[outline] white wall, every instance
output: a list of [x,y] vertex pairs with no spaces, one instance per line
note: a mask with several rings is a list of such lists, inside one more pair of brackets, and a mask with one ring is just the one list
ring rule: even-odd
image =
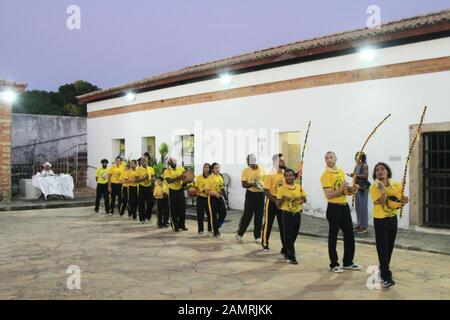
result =
[[[323,215],[326,205],[319,179],[324,167],[323,156],[326,151],[332,150],[337,153],[339,166],[350,172],[354,165],[354,155],[374,126],[388,113],[392,113],[392,117],[380,130],[366,148],[370,168],[378,161],[389,162],[394,172],[394,177],[400,181],[409,142],[409,125],[417,123],[423,106],[428,105],[429,109],[426,119],[428,123],[450,121],[450,92],[447,87],[450,82],[450,71],[431,74],[313,88],[178,107],[173,107],[100,118],[88,119],[88,145],[89,165],[96,166],[103,157],[112,158],[111,149],[112,139],[126,138],[127,156],[131,151],[135,155],[139,155],[141,150],[141,138],[147,136],[155,136],[157,147],[162,142],[170,142],[173,130],[184,127],[186,132],[194,132],[194,121],[203,120],[203,129],[216,128],[222,131],[229,129],[278,129],[282,131],[291,131],[304,130],[308,120],[312,121],[311,133],[305,160],[304,177],[305,188],[309,195],[309,202],[318,215]],[[222,164],[222,171],[230,174],[232,178],[230,203],[233,208],[241,209],[243,205],[244,192],[240,185],[240,174],[244,166]],[[409,225],[408,210],[400,223],[401,228]],[[196,150],[200,149],[203,141],[196,135]],[[200,155],[196,152],[197,173],[203,164],[197,160]],[[401,161],[392,161],[388,158],[401,156]],[[93,186],[93,169],[88,175]],[[204,159],[210,161],[215,159]]]
[[264,83],[337,72],[398,63],[449,56],[450,56],[450,42],[448,38],[440,39],[386,48],[378,49],[375,58],[371,61],[364,61],[360,58],[358,53],[292,65],[249,73],[239,74],[232,77],[232,82],[225,86],[218,78],[154,91],[152,91],[136,94],[136,99],[132,103],[123,97],[100,101],[88,104],[88,112],[102,110],[126,105],[171,98],[241,87],[254,85]]
[[[394,177],[400,180],[409,144],[409,125],[417,123],[423,106],[429,105],[426,122],[450,122],[449,93],[450,71],[430,74],[337,85],[269,94],[207,103],[132,113],[100,118],[88,119],[88,133],[89,165],[96,166],[103,157],[112,158],[112,139],[126,138],[126,154],[138,158],[142,149],[142,137],[155,136],[157,149],[161,142],[168,142],[173,148],[172,140],[175,135],[194,133],[194,122],[201,121],[204,133],[214,128],[223,134],[228,130],[245,130],[253,128],[257,130],[304,131],[308,120],[313,121],[305,162],[304,183],[309,195],[309,202],[315,215],[323,215],[326,204],[319,179],[324,167],[323,154],[330,149],[337,153],[339,165],[350,172],[354,165],[354,155],[375,125],[388,113],[393,113],[392,117],[380,130],[366,148],[370,167],[379,161],[389,162],[394,172]],[[132,103],[122,97],[88,104],[88,112],[118,107],[126,105],[246,86],[257,84],[328,73],[439,57],[450,56],[450,41],[446,38],[376,50],[376,58],[370,62],[363,62],[357,54],[353,54],[233,76],[232,83],[226,86],[216,79],[138,94]],[[232,178],[230,201],[233,208],[242,209],[244,192],[240,185],[240,172],[245,167],[243,155],[238,164],[222,163],[222,171],[230,174]],[[196,172],[200,172],[203,161],[214,162],[217,157],[202,159],[203,150],[211,147],[211,141],[205,141],[197,133],[196,138]],[[408,226],[409,217],[406,209],[405,216],[400,223],[401,228]],[[89,170],[90,182],[93,186],[93,170]],[[225,156],[230,155],[230,147],[225,150]]]

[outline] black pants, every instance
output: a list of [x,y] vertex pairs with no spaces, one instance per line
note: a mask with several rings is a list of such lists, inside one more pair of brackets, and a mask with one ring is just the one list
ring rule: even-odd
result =
[[129,189],[129,213],[128,211],[129,216],[132,216],[135,221],[137,217],[138,199],[138,187],[130,186]]
[[376,245],[379,261],[380,271],[380,275],[383,280],[387,281],[392,280],[392,273],[389,267],[394,246],[397,232],[397,216],[381,219],[374,218],[374,224],[376,241]]
[[111,186],[111,202],[110,206],[111,210],[110,213],[113,214],[114,212],[115,206],[115,202],[117,196],[118,204],[118,210],[120,211],[122,200],[122,184],[118,184],[112,183]]
[[226,216],[226,209],[224,201],[222,197],[218,198],[216,197],[208,196],[208,209],[213,233],[215,236],[220,235],[219,229],[223,224],[225,220]]
[[207,222],[208,227],[208,231],[211,231],[211,224],[209,216],[208,205],[208,201],[207,197],[197,196],[196,204],[197,206],[197,216],[198,228],[198,232],[204,232],[204,221],[205,215],[206,215],[208,223]]
[[284,232],[282,232],[283,226],[282,212],[277,207],[275,203],[266,198],[264,210],[264,217],[265,215],[262,233],[262,247],[269,247],[269,240],[273,224],[275,217],[277,217],[277,221],[280,233],[280,237],[282,244],[283,249],[284,247]]
[[237,232],[239,236],[243,236],[247,229],[253,217],[254,217],[254,231],[253,229],[254,238],[257,239],[261,238],[262,222],[263,213],[264,209],[264,192],[254,192],[247,190],[245,196],[244,211],[239,224]]
[[344,243],[344,250],[343,265],[348,266],[352,265],[355,251],[355,244],[352,220],[351,217],[350,208],[348,204],[343,205],[328,203],[326,215],[329,225],[328,246],[328,250],[330,261],[330,268],[332,268],[339,265],[338,260],[338,256],[336,248],[339,229],[341,229],[343,233]]
[[107,183],[103,184],[98,183],[97,185],[96,192],[95,211],[98,211],[99,209],[100,201],[103,196],[104,201],[104,205],[105,207],[106,213],[108,213],[110,209],[110,203],[108,191],[108,185]]
[[176,190],[169,189],[169,205],[170,217],[173,230],[176,231],[185,228],[186,210],[186,202],[184,193],[184,189]]
[[145,187],[141,185],[139,187],[139,219],[141,222],[145,220],[150,220],[152,215],[153,201],[153,196],[151,192],[151,187]]
[[157,221],[157,225],[159,226],[163,226],[168,225],[169,217],[169,205],[168,198],[164,198],[162,199],[156,199],[157,211],[157,216],[158,214]]
[[130,217],[130,211],[128,206],[129,202],[129,187],[122,187],[122,201],[120,209],[120,215],[122,216],[125,212],[125,210],[128,210],[128,214]]
[[293,213],[285,211],[281,212],[283,223],[283,227],[280,233],[282,232],[284,236],[284,245],[285,253],[289,259],[294,258],[296,254],[295,247],[295,242],[297,238],[300,229],[301,221],[301,213]]

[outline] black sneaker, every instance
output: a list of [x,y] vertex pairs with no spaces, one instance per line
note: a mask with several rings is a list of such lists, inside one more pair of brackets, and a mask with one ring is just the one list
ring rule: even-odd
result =
[[269,246],[263,246],[263,247],[262,251],[265,252],[270,252],[270,250]]
[[298,262],[295,256],[293,258],[292,256],[289,260],[290,264],[294,265],[298,265]]
[[180,229],[183,231],[188,231],[188,228],[184,227]]
[[214,238],[218,239],[222,236],[221,235],[220,233],[216,233],[215,235],[214,233]]
[[95,213],[99,213],[99,209],[95,209],[95,211],[94,209]]
[[382,284],[384,288],[387,288],[391,286],[395,285],[395,281],[392,279],[388,280],[383,280]]

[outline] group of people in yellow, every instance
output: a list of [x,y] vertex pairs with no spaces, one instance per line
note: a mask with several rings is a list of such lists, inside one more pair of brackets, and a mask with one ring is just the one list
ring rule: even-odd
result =
[[[136,219],[137,206],[139,209],[139,219],[142,224],[150,222],[155,199],[157,206],[157,224],[159,228],[166,228],[170,225],[175,232],[187,230],[185,223],[186,211],[184,188],[187,184],[184,178],[185,169],[177,164],[176,159],[170,158],[162,177],[156,177],[153,168],[148,166],[148,155],[141,158],[139,167],[136,159],[125,165],[119,156],[110,168],[106,159],[101,160],[102,165],[96,171],[97,191],[95,209],[98,213],[101,196],[104,198],[106,214],[114,214],[115,201],[117,197],[120,216],[124,215],[126,208],[130,218]],[[276,154],[272,157],[273,169],[268,173],[258,164],[254,155],[248,155],[247,160],[248,167],[243,170],[241,178],[242,187],[246,189],[244,209],[235,235],[237,242],[242,242],[245,233],[252,219],[254,220],[253,235],[256,243],[262,245],[262,250],[266,252],[270,251],[269,240],[274,220],[277,218],[282,246],[281,254],[292,264],[298,264],[295,248],[295,242],[300,229],[303,204],[308,200],[298,174],[291,169],[287,168],[282,154]],[[344,171],[336,165],[337,158],[334,152],[328,152],[325,156],[326,168],[320,179],[327,202],[326,217],[329,225],[328,248],[331,272],[339,273],[348,270],[361,270],[362,268],[353,261],[355,252],[354,230],[348,198],[358,192],[359,186],[355,183],[351,185],[347,182]],[[374,206],[373,213],[377,250],[380,268],[380,280],[386,288],[395,284],[389,267],[397,231],[397,215],[400,208],[408,203],[408,198],[402,195],[402,185],[392,179],[392,171],[386,163],[379,163],[374,167],[373,176],[374,183],[370,186],[369,193]],[[216,238],[220,238],[220,229],[225,221],[226,209],[224,198],[224,180],[218,163],[204,163],[201,175],[197,176],[192,184],[195,188],[198,229],[199,235],[204,235],[204,221],[206,215],[208,232]],[[344,233],[344,244],[343,267],[340,267],[336,248],[339,229]]]

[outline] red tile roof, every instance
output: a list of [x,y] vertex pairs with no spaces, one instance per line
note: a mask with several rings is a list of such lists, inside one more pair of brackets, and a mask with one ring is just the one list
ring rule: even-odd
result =
[[134,90],[150,90],[156,86],[175,84],[180,81],[188,80],[213,75],[227,71],[234,71],[247,68],[266,65],[301,57],[309,57],[319,54],[357,47],[361,45],[372,43],[380,43],[384,41],[404,39],[412,37],[450,30],[450,9],[444,11],[418,16],[384,24],[378,29],[371,29],[367,28],[334,34],[308,40],[296,42],[284,45],[227,58],[207,63],[192,66],[118,86],[86,94],[78,97],[79,101],[83,103],[104,99],[121,94],[125,91]]

